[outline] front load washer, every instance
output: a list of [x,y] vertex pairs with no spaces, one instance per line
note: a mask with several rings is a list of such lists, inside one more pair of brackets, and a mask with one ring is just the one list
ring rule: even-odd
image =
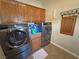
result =
[[[27,24],[11,24],[9,25],[8,25],[7,29],[4,29],[0,30],[0,43],[4,53],[6,57],[6,59],[26,59],[27,57],[31,52],[31,48],[30,43],[29,36],[27,28]],[[4,25],[3,24],[3,26],[4,26]]]

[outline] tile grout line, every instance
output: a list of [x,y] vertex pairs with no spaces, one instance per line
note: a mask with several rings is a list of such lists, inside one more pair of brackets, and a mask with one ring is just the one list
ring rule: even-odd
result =
[[76,54],[72,52],[67,49],[66,49],[59,45],[51,41],[50,42],[50,43],[63,50],[67,52],[75,57],[79,59],[79,56]]

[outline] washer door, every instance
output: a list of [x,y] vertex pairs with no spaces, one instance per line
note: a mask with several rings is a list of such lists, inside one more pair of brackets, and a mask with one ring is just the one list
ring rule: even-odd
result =
[[19,30],[14,30],[10,32],[8,38],[8,46],[12,48],[18,47],[24,43],[27,39],[27,37],[26,32]]

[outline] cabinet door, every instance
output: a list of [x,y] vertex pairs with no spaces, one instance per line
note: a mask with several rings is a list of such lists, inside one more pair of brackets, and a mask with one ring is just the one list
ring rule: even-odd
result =
[[34,17],[33,22],[40,22],[40,8],[34,8]]
[[40,22],[45,22],[45,9],[40,9]]
[[32,22],[33,22],[34,16],[34,7],[29,5],[28,6],[28,13],[29,21]]
[[26,5],[25,10],[25,15],[24,20],[25,18],[24,22],[30,22],[29,16],[28,13],[29,13],[28,10],[28,5]]
[[34,38],[36,39],[32,39],[31,43],[32,41],[32,51],[36,51],[37,50],[41,47],[41,43],[40,38]]
[[28,9],[27,5],[17,3],[19,4],[17,4],[18,16],[17,14],[18,18],[18,22],[28,22],[28,14],[27,7]]
[[39,13],[37,8],[33,6],[29,6],[28,9],[30,22],[38,22],[38,13]]
[[39,8],[33,6],[29,6],[28,9],[28,11],[30,22],[44,22],[45,20],[45,9]]
[[0,2],[0,24],[2,19],[1,12],[1,0]]
[[45,20],[45,9],[39,8],[35,8],[34,11],[34,17],[33,22],[44,22]]
[[32,52],[36,51],[37,50],[41,47],[41,34],[40,33],[31,38],[31,40]]
[[1,1],[1,11],[2,21],[1,19],[2,23],[11,23],[15,22],[15,20],[17,15],[16,12],[17,14],[16,3],[15,2],[9,1]]

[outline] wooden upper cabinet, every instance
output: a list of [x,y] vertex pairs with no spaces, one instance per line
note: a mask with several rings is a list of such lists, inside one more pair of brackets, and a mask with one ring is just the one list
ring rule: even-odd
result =
[[2,23],[11,23],[15,22],[17,16],[16,12],[17,13],[16,5],[17,4],[11,1],[1,1],[1,11],[2,21],[1,19]]
[[32,6],[29,5],[28,9],[28,13],[30,21],[33,22],[44,22],[45,20],[45,9],[40,8]]
[[27,10],[28,6],[26,5],[21,4],[17,4],[18,16],[17,14],[18,18],[18,22],[28,22],[29,21],[28,18],[28,11]]
[[34,17],[33,21],[36,22],[40,22],[40,8],[35,8],[34,11]]
[[27,5],[26,5],[19,3],[18,3],[14,1],[10,1],[6,0],[8,1],[1,1],[1,9],[2,13],[1,11],[2,19],[3,17],[2,23],[8,23],[21,22],[28,22],[29,21],[28,18]]
[[34,21],[37,22],[44,22],[45,20],[45,9],[37,8],[36,7],[34,14],[35,14],[35,18]]
[[29,14],[28,9],[28,5],[26,5],[25,10],[25,15],[24,19],[26,20],[23,21],[27,22],[31,22],[30,21],[29,17],[28,12]]
[[40,8],[36,8],[36,7],[32,10],[34,10],[34,15],[33,13],[34,17],[33,15],[34,19],[31,21],[36,22],[44,22],[45,20],[45,10]]
[[40,13],[40,22],[44,22],[45,20],[45,9],[39,9],[41,10]]
[[9,0],[3,0],[1,1],[0,2],[0,13],[1,17],[0,18],[2,18],[1,22],[4,23],[8,23],[21,22],[44,22],[45,20],[45,10],[41,8],[35,7],[30,5],[24,4],[20,2]]
[[28,12],[29,22],[32,22],[34,18],[34,7],[33,7],[29,5],[28,6]]
[[1,14],[1,1],[0,3],[0,24],[2,19]]

